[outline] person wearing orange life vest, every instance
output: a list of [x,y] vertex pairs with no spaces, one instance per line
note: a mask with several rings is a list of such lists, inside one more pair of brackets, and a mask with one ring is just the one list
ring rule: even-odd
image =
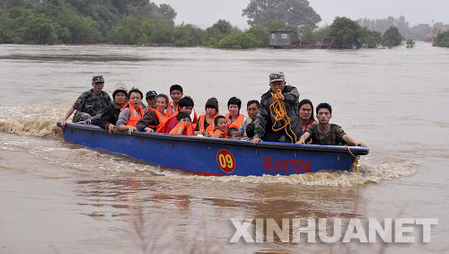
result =
[[214,121],[217,116],[219,116],[219,107],[218,100],[214,97],[207,99],[207,101],[205,107],[205,114],[201,115],[199,118],[198,123],[195,130],[197,134],[201,135],[206,136],[206,132],[213,132],[214,128]]
[[235,97],[231,97],[233,98],[230,98],[227,104],[229,113],[226,114],[226,118],[228,126],[228,128],[235,128],[239,129],[245,120],[247,118],[242,114],[240,114],[241,103],[242,104],[241,100]]
[[151,108],[154,109],[156,108],[156,100],[157,92],[153,90],[151,90],[146,93],[146,99],[147,105],[148,103],[147,109]]
[[137,130],[144,132],[151,133],[155,131],[168,119],[165,113],[169,100],[167,95],[163,94],[156,95],[156,104],[155,109],[151,108],[146,109],[144,117],[136,124]]
[[180,85],[176,84],[175,84],[171,86],[169,90],[171,99],[172,99],[168,104],[167,112],[166,112],[168,117],[170,117],[174,115],[179,112],[179,103],[183,96],[183,89]]
[[227,133],[227,122],[225,117],[223,116],[217,116],[214,121],[215,128],[213,132],[212,133],[208,133],[210,137],[215,138],[228,138]]
[[[157,130],[158,133],[166,133],[168,134],[178,123],[176,116],[179,113],[175,113],[177,114],[173,115],[166,120]],[[179,101],[179,111],[187,113],[191,116],[193,109],[194,105],[194,101],[190,97],[186,96]],[[192,127],[195,127],[198,120],[196,119],[192,121]]]
[[140,90],[136,88],[132,88],[128,95],[129,100],[127,104],[123,107],[121,112],[120,112],[118,120],[116,126],[117,130],[122,131],[127,131],[131,135],[136,129],[136,125],[139,120],[144,116],[144,110],[142,106],[142,102],[143,94]]
[[179,112],[176,117],[178,122],[178,124],[171,130],[169,134],[174,135],[181,135],[194,136],[194,131],[189,114],[188,114],[184,112]]
[[[169,100],[167,111],[166,110],[167,117],[170,117],[175,115],[180,111],[180,107],[179,103],[183,97],[183,89],[180,85],[176,84],[170,87],[170,96],[172,100],[170,102]],[[196,112],[193,108],[190,114],[190,115],[194,129],[196,127],[198,121],[198,117]]]

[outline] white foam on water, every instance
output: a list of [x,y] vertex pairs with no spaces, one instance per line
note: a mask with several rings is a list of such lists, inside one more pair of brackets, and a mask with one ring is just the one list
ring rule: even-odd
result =
[[265,175],[261,177],[253,176],[241,177],[243,176],[230,176],[216,177],[200,176],[173,174],[169,177],[184,180],[213,181],[222,182],[248,183],[255,184],[287,184],[294,185],[317,186],[340,186],[347,187],[372,183],[378,183],[402,177],[414,175],[417,164],[407,160],[391,158],[379,159],[372,156],[367,156],[360,161],[361,167],[359,172],[337,171],[324,171],[320,172],[285,176],[277,175]]
[[31,106],[11,107],[1,106],[0,109],[1,114],[0,115],[0,131],[1,131],[13,134],[43,137],[51,135],[56,135],[62,132],[60,128],[56,126],[57,121],[63,118],[64,114],[65,114],[64,109],[58,108],[52,108],[41,106]]
[[390,158],[373,154],[361,158],[360,163],[361,167],[359,172],[335,171],[326,171],[297,175],[284,176],[276,175],[265,175],[261,177],[250,176],[246,177],[234,176],[212,177],[196,176],[172,170],[161,169],[129,158],[70,144],[63,143],[57,139],[43,139],[39,137],[59,136],[60,128],[56,126],[56,122],[63,117],[65,111],[61,109],[55,109],[38,106],[36,107],[0,107],[3,113],[0,117],[0,130],[17,135],[3,135],[0,140],[0,149],[11,151],[21,151],[30,153],[49,164],[64,168],[66,172],[72,170],[78,173],[100,173],[110,175],[133,174],[144,174],[149,176],[160,175],[178,180],[197,181],[211,181],[262,184],[282,184],[316,186],[352,186],[385,181],[415,174],[416,163],[409,160],[394,157]]

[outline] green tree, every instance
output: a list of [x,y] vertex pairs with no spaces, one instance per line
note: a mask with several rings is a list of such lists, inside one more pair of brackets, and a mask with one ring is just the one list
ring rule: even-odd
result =
[[174,44],[177,46],[197,46],[201,45],[204,35],[202,30],[192,25],[188,24],[189,25],[182,25],[175,28],[174,35]]
[[206,46],[210,46],[215,47],[218,42],[226,36],[233,32],[237,32],[239,30],[237,29],[232,27],[232,26],[228,21],[224,20],[218,20],[217,22],[210,27],[206,29],[206,42],[203,44]]
[[108,39],[112,42],[116,44],[130,44],[132,45],[149,43],[151,40],[151,35],[154,28],[152,25],[150,20],[145,18],[139,17],[132,15],[128,15],[123,17],[117,25],[112,28],[108,34]]
[[16,43],[39,44],[52,44],[58,42],[58,38],[55,29],[54,23],[46,15],[33,13],[31,10],[20,7],[14,7],[9,10],[9,17],[4,20],[6,22],[7,26],[3,28],[1,33],[3,34],[1,41]]
[[256,39],[256,43],[255,47],[260,48],[268,47],[269,41],[269,31],[265,27],[257,26],[253,26],[247,31],[245,32],[251,35]]
[[367,48],[378,48],[383,43],[383,39],[381,33],[364,28],[363,27],[360,31],[360,36],[362,47]]
[[403,38],[399,31],[396,27],[391,26],[389,29],[387,29],[383,35],[383,45],[389,48],[395,47],[401,45]]
[[159,12],[164,18],[172,21],[176,18],[177,14],[176,12],[170,5],[166,4],[161,4],[159,7]]
[[321,42],[325,41],[325,39],[330,37],[330,26],[326,26],[319,28],[314,31],[314,35],[316,42]]
[[262,26],[271,21],[276,21],[299,28],[304,25],[308,25],[314,28],[316,27],[317,23],[321,21],[321,18],[309,4],[308,0],[250,0],[249,4],[243,11],[243,16],[248,17],[248,24],[251,25],[263,25]]
[[234,49],[248,49],[255,48],[257,47],[259,42],[257,38],[252,34],[251,33],[247,33],[237,32],[239,33],[234,33],[230,34],[223,38],[217,43],[217,47],[219,48]]
[[337,48],[347,49],[356,48],[360,48],[362,44],[360,36],[361,34],[361,29],[360,25],[356,22],[348,18],[344,17],[336,17],[330,27],[330,36],[336,38],[337,42]]
[[448,47],[449,49],[449,31],[439,33],[435,40],[433,44],[434,46],[443,47]]
[[[60,25],[61,29],[58,29],[58,32],[63,32],[64,34],[58,34],[58,38],[65,38],[62,43],[72,43],[76,44],[93,43],[102,42],[103,40],[99,24],[93,20],[93,19],[82,14],[75,8],[64,0],[55,0],[53,1],[49,1],[39,5],[35,9],[36,12],[44,14]],[[67,29],[70,33],[70,37],[66,35]]]
[[154,28],[154,30],[152,30],[151,43],[161,44],[165,45],[169,45],[173,43],[174,30],[175,30],[173,22],[163,19],[152,19],[151,22]]

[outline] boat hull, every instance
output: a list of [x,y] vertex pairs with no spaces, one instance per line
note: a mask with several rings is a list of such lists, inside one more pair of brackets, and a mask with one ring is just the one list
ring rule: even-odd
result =
[[[153,134],[137,133],[130,135],[123,133],[116,133],[110,134],[98,127],[74,124],[68,124],[63,132],[64,139],[68,142],[127,156],[159,167],[183,171],[200,175],[213,176],[235,175],[240,176],[285,175],[308,173],[326,169],[339,170],[351,170],[355,159],[344,146],[301,145],[265,142],[255,146],[246,141],[229,140],[198,137],[176,136],[160,134]],[[355,155],[363,155],[368,153],[368,147],[349,147]]]

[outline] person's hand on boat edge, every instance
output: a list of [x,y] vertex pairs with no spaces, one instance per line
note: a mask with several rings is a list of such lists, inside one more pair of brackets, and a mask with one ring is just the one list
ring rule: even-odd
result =
[[136,132],[136,128],[132,126],[129,126],[128,130],[128,134],[131,135],[132,135],[135,130]]
[[261,141],[263,141],[259,138],[254,138],[250,141],[255,145],[256,145]]
[[149,127],[145,127],[144,129],[147,134],[152,133],[155,131],[153,129]]
[[109,124],[107,128],[108,133],[112,134],[116,128],[116,126],[112,124]]

